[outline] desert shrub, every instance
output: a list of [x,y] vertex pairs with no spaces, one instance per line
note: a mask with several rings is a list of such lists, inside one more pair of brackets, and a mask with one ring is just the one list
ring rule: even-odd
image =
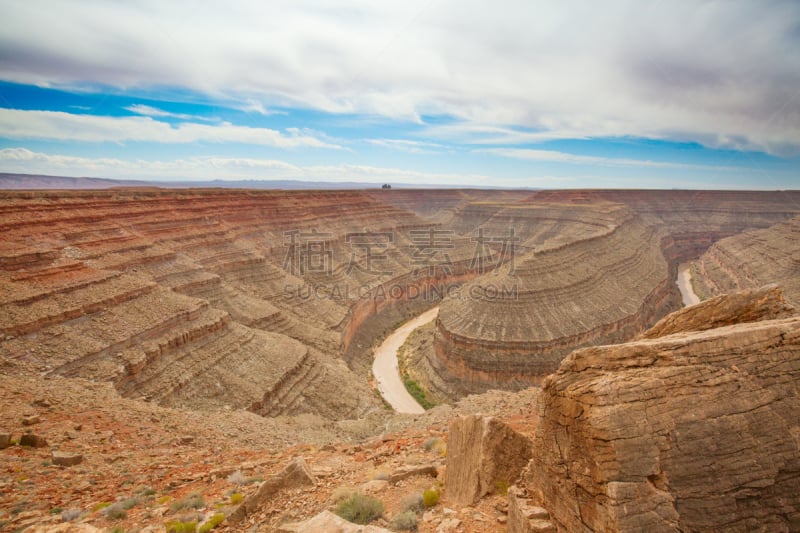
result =
[[69,509],[61,512],[61,518],[63,522],[70,522],[76,519],[82,515],[81,511],[77,509]]
[[441,438],[435,437],[431,437],[424,442],[423,446],[426,451],[437,451],[443,458],[446,454],[446,444]]
[[226,480],[228,482],[237,485],[242,485],[247,483],[248,481],[247,479],[240,470],[236,470],[227,477]]
[[107,517],[112,520],[121,520],[126,518],[127,514],[121,503],[115,503],[105,509],[105,513]]
[[198,493],[192,493],[184,499],[174,502],[170,507],[171,511],[176,511],[186,509],[199,509],[205,507],[205,502],[202,496]]
[[364,525],[379,517],[383,514],[384,507],[381,501],[371,497],[357,493],[352,493],[349,497],[339,502],[335,509],[335,513],[342,518],[351,522]]
[[406,496],[401,500],[400,504],[402,511],[408,511],[417,512],[423,510],[423,498],[421,493],[415,493]]
[[110,533],[125,533],[125,530],[122,526],[118,525],[112,529]]
[[50,514],[59,514],[61,513],[63,509],[59,507],[55,507],[50,509]]
[[435,489],[431,488],[424,491],[422,495],[423,504],[425,508],[429,508],[435,506],[439,502],[440,496],[439,491]]
[[148,487],[148,488],[143,489],[140,493],[141,495],[145,497],[153,496],[157,493],[154,489]]
[[510,486],[508,482],[504,481],[496,481],[495,484],[496,491],[499,495],[503,496],[507,496],[508,492]]
[[244,500],[244,496],[240,493],[232,493],[230,497],[230,502],[232,505],[236,505],[240,504]]
[[165,524],[166,533],[196,533],[197,529],[197,521],[170,521]]
[[216,513],[206,522],[199,527],[198,533],[207,533],[214,529],[218,525],[224,521],[226,517],[224,513]]
[[140,503],[139,497],[133,497],[125,500],[114,505],[118,505],[124,510],[128,510],[134,507]]
[[92,511],[94,512],[99,511],[108,507],[111,506],[111,502],[100,502],[93,507]]
[[350,497],[355,491],[351,487],[341,486],[334,489],[331,498],[334,503],[338,503],[343,500]]
[[392,521],[392,528],[403,531],[416,531],[418,525],[418,521],[416,513],[410,510],[406,510],[401,512],[394,517]]

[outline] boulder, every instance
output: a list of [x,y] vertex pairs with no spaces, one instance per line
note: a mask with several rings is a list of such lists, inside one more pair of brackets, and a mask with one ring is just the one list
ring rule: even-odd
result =
[[794,308],[785,302],[782,289],[775,284],[718,296],[667,315],[643,334],[641,338],[657,338],[679,332],[701,331],[734,324],[788,317],[794,314]]
[[415,476],[424,476],[437,477],[438,473],[438,470],[435,465],[426,464],[424,465],[414,465],[401,467],[393,472],[390,476],[389,481],[391,484],[395,484],[402,480]]
[[508,496],[508,524],[507,529],[508,533],[556,533],[555,525],[549,520],[550,516],[548,511],[541,507],[533,505],[525,493],[519,488],[515,486],[509,489]]
[[529,439],[515,431],[506,424],[495,418],[472,415],[455,419],[450,425],[447,450],[445,490],[449,499],[453,502],[463,505],[472,505],[484,496],[493,492],[506,489],[517,480],[521,471],[531,458],[531,443]]
[[566,358],[556,373],[545,380],[542,390],[542,413],[535,431],[533,457],[521,480],[534,502],[547,509],[560,531],[800,531],[800,317],[756,322],[742,323],[710,330],[685,333],[615,345],[578,349]]
[[296,458],[280,472],[261,484],[256,492],[247,497],[228,517],[228,522],[235,523],[240,521],[259,508],[277,493],[282,490],[297,488],[316,485],[316,479],[302,457]]
[[28,446],[38,448],[46,447],[48,444],[45,438],[39,435],[31,433],[27,433],[22,435],[19,442],[20,446]]
[[0,449],[4,449],[10,446],[11,440],[11,434],[9,433],[0,433]]
[[78,453],[74,453],[57,451],[52,451],[52,463],[56,465],[70,467],[79,464],[83,461],[83,455]]
[[318,533],[322,532],[337,533],[391,533],[390,530],[380,527],[372,525],[360,525],[352,523],[338,516],[330,511],[327,510],[303,522],[286,524],[277,529],[278,533]]

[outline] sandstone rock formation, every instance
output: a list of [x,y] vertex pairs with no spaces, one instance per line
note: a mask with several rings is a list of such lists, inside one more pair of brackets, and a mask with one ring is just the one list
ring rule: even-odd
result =
[[795,309],[784,301],[782,288],[774,284],[759,288],[718,296],[666,316],[652,327],[642,334],[641,338],[648,339],[662,337],[674,333],[707,330],[734,324],[788,317],[794,314]]
[[786,299],[795,306],[800,305],[800,216],[764,229],[750,231],[721,240],[710,247],[693,266],[694,284],[699,295],[706,298],[719,294],[747,288],[753,288],[770,283],[778,283],[783,286]]
[[[526,201],[500,208],[490,202],[467,203],[456,210],[451,220],[452,227],[462,232],[477,229],[494,232],[511,227],[518,228],[519,246],[512,274],[509,265],[466,284],[457,295],[451,295],[441,303],[433,354],[429,357],[427,366],[438,375],[432,381],[434,387],[460,395],[499,386],[512,389],[539,383],[544,376],[555,370],[563,357],[578,347],[630,340],[681,304],[674,285],[677,263],[697,257],[715,241],[748,229],[772,226],[797,214],[800,198],[796,192],[755,193],[690,191],[539,191]],[[762,275],[755,287],[776,281]]]
[[[561,531],[796,531],[800,526],[800,424],[800,317],[794,317],[743,323],[702,331],[689,331],[617,345],[578,349],[566,358],[556,373],[545,380],[542,390],[542,415],[536,429],[532,459],[521,479],[533,502],[547,509]],[[697,307],[683,311],[687,316],[694,314]],[[738,294],[731,301],[747,299]],[[753,307],[744,302],[743,311]]]
[[508,489],[517,479],[520,473],[531,457],[531,441],[495,418],[473,415],[453,420],[449,426],[448,439],[446,481],[446,493],[451,500],[462,505],[472,505],[487,494]]
[[244,500],[229,516],[228,520],[234,523],[242,521],[249,514],[261,507],[279,491],[315,485],[317,480],[303,459],[299,457],[294,460],[280,472],[260,485],[257,491]]
[[390,533],[390,530],[374,525],[358,525],[347,521],[331,512],[327,510],[301,523],[289,524],[284,525],[278,528],[278,533],[316,533],[320,532],[335,533]]

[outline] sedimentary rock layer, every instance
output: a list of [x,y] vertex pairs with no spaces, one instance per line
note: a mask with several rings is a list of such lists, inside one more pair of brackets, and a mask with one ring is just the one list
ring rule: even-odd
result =
[[800,317],[737,324],[700,332],[686,332],[625,344],[581,349],[572,353],[542,386],[542,406],[534,440],[533,458],[523,476],[523,484],[534,501],[547,509],[561,531],[796,531],[800,526],[800,457],[798,450],[800,399]]
[[486,276],[466,285],[459,296],[446,299],[442,304],[437,324],[434,366],[469,383],[490,387],[494,383],[520,387],[536,383],[545,375],[555,370],[563,357],[577,346],[625,339],[635,334],[677,305],[669,267],[661,252],[660,234],[634,214],[614,208],[616,222],[595,227],[595,234],[565,245],[556,244],[515,260],[513,273],[507,268],[498,276]]
[[[800,197],[797,193],[755,193],[692,191],[539,191],[525,201],[503,207],[489,202],[470,202],[458,208],[451,220],[453,229],[463,235],[480,230],[488,234],[506,233],[513,227],[518,238],[513,276],[507,267],[493,271],[463,287],[459,294],[443,300],[437,325],[435,355],[428,364],[439,375],[436,383],[448,382],[452,392],[463,394],[498,386],[511,388],[534,384],[557,367],[562,357],[577,347],[623,341],[634,337],[681,304],[673,283],[678,262],[695,258],[717,240],[753,227],[767,227],[791,217],[799,211]],[[779,281],[764,275],[755,286]],[[782,240],[790,239],[783,228],[783,237],[774,238],[773,249]]]
[[795,305],[800,305],[800,216],[764,229],[750,231],[724,239],[716,243],[694,263],[692,268],[694,289],[704,298],[740,289],[758,287],[767,283],[780,283],[784,288],[784,293],[788,301]]
[[[420,218],[354,191],[169,191],[149,190],[2,193],[0,200],[0,353],[19,369],[113,381],[124,396],[143,397],[169,405],[245,407],[264,414],[311,412],[334,417],[355,416],[377,405],[365,382],[348,370],[339,357],[342,336],[353,316],[348,310],[357,297],[294,297],[325,283],[372,287],[408,270],[407,228],[428,227]],[[397,232],[381,266],[390,273],[377,275],[350,268],[354,249],[347,240],[348,232]],[[290,255],[288,240],[297,235],[322,243],[320,248],[300,248]]]

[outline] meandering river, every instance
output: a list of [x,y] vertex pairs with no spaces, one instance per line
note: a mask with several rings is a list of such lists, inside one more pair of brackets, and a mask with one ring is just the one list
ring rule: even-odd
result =
[[397,352],[410,334],[417,328],[430,322],[436,318],[439,310],[437,306],[405,323],[388,336],[380,346],[375,350],[372,370],[377,382],[378,389],[382,396],[397,412],[414,414],[423,413],[424,409],[407,391],[400,375],[398,365]]
[[690,263],[683,263],[678,266],[678,272],[676,282],[682,297],[683,305],[686,306],[692,305],[700,303],[700,299],[693,290],[691,280]]

